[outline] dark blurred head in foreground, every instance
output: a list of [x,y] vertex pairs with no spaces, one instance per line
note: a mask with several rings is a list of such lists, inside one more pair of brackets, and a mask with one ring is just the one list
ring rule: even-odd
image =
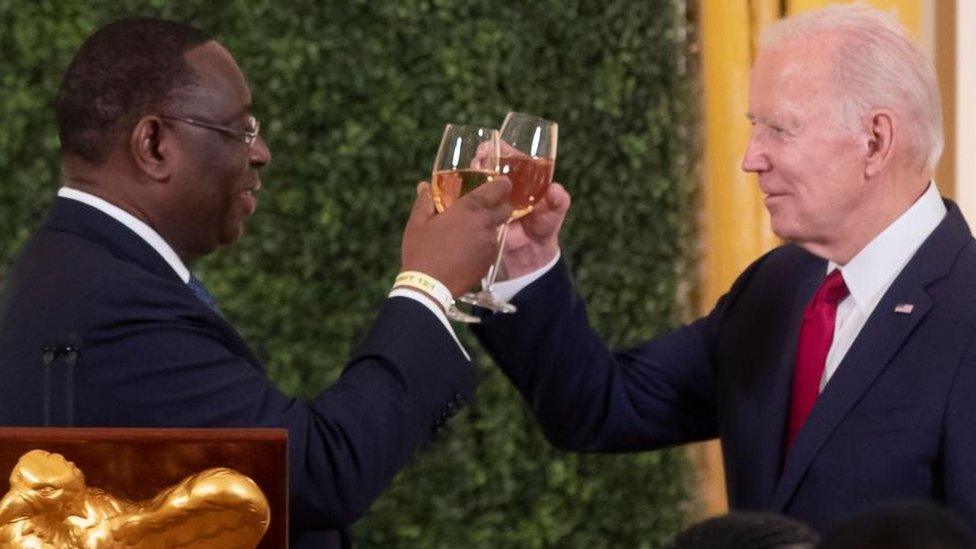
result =
[[919,501],[891,504],[861,514],[841,524],[824,538],[818,549],[971,549],[976,547],[976,538],[971,528],[957,516],[946,509],[932,503]]
[[739,512],[706,520],[691,526],[677,535],[671,545],[671,549],[812,549],[818,540],[817,535],[807,526],[801,522],[776,514],[764,513]]

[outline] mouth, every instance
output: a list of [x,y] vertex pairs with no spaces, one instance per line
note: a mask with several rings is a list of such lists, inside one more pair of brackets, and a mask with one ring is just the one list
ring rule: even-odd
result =
[[764,189],[760,184],[760,191],[763,195],[764,199],[784,197],[788,195],[789,193],[781,190],[777,191],[778,190],[772,190]]
[[244,202],[246,216],[250,216],[255,212],[257,205],[257,196],[261,189],[260,181],[259,181],[247,186],[241,191],[240,195]]
[[783,201],[789,199],[789,194],[782,192],[771,192],[763,191],[763,204],[767,209],[779,207]]
[[261,188],[261,181],[257,181],[253,183],[246,186],[242,191],[242,193],[249,193],[250,195],[255,196],[260,192]]

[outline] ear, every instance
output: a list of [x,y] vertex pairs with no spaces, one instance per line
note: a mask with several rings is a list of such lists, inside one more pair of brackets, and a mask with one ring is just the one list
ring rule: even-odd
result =
[[176,151],[174,145],[172,132],[167,131],[162,120],[156,116],[145,116],[138,121],[130,134],[129,145],[130,154],[136,166],[144,173],[151,178],[158,181],[165,181],[169,179],[173,168]]
[[895,148],[895,117],[890,110],[880,109],[871,112],[865,122],[865,127],[867,142],[865,164],[865,176],[869,178],[876,176],[890,166]]

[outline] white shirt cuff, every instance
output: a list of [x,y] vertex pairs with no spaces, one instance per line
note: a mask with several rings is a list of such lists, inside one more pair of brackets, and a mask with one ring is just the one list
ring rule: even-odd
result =
[[561,256],[561,250],[557,250],[557,255],[545,265],[537,270],[517,278],[498,282],[491,286],[491,290],[497,300],[509,302],[522,290],[551,270],[557,263]]
[[398,296],[412,299],[423,305],[437,317],[457,344],[464,357],[469,361],[471,360],[469,355],[459,340],[443,310],[440,305],[436,303],[430,298],[417,291],[408,288],[401,287],[393,289],[387,297],[393,297]]

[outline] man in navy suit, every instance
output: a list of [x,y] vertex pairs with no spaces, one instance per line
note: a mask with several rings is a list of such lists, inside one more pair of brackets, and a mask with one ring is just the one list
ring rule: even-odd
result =
[[509,183],[500,179],[474,190],[441,216],[435,214],[427,183],[422,183],[403,237],[402,266],[414,283],[394,288],[336,383],[309,402],[283,395],[268,379],[262,365],[220,313],[209,293],[188,269],[195,260],[241,238],[245,219],[255,211],[262,169],[272,157],[251,112],[251,90],[229,51],[192,26],[154,19],[124,19],[101,28],[81,46],[63,78],[56,104],[62,151],[63,185],[47,219],[10,269],[0,301],[0,424],[174,427],[281,427],[289,429],[290,523],[292,547],[339,547],[342,529],[359,518],[416,449],[444,426],[473,393],[475,372],[445,317],[444,307],[478,280],[495,256],[497,227],[511,215],[506,199]]
[[775,511],[806,521],[820,531],[863,508],[888,499],[921,498],[942,502],[976,522],[976,245],[956,205],[941,199],[931,177],[942,148],[940,103],[933,65],[890,16],[873,8],[847,5],[803,14],[775,24],[765,34],[752,71],[748,115],[753,127],[742,169],[757,173],[774,232],[789,242],[752,263],[707,317],[627,350],[611,352],[588,324],[585,307],[559,257],[557,235],[570,198],[555,184],[538,210],[513,228],[506,267],[512,278],[495,289],[504,298],[514,296],[517,314],[488,316],[477,334],[528,402],[551,441],[562,449],[625,453],[720,437],[732,509]]

